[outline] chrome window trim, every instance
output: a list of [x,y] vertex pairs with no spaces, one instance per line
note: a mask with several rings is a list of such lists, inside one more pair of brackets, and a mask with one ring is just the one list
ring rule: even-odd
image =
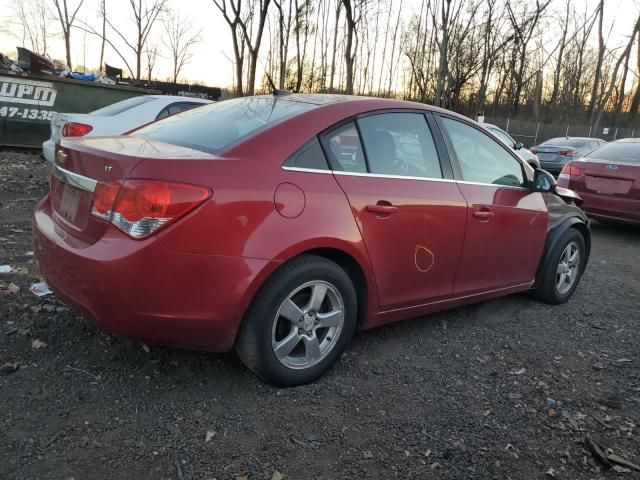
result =
[[95,180],[60,167],[55,164],[52,167],[52,173],[57,179],[66,184],[85,191],[93,193],[98,182]]
[[295,167],[290,167],[282,166],[282,170],[301,172],[330,174],[348,176],[370,177],[377,178],[402,179],[425,181],[429,181],[466,184],[472,185],[487,186],[498,188],[505,188],[528,191],[530,190],[525,187],[519,187],[507,185],[494,184],[478,182],[450,179],[408,176],[377,174],[357,172],[337,171],[318,169]]
[[332,174],[333,172],[329,169],[317,169],[313,168],[297,167],[283,166],[281,167],[283,170],[301,172],[313,173]]
[[502,188],[506,188],[520,190],[530,191],[531,190],[525,187],[520,187],[512,186],[508,185],[494,184],[479,182],[467,181],[461,180],[457,180],[458,183],[465,184],[484,186],[489,186]]
[[428,181],[452,182],[456,181],[452,179],[437,178],[411,176],[395,175],[379,174],[358,172],[336,171],[332,172],[337,175],[354,176],[369,177],[378,178],[401,179]]

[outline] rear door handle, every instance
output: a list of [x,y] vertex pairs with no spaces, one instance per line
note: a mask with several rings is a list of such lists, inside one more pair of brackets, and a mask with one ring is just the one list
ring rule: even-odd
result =
[[367,205],[365,209],[369,212],[374,213],[381,215],[387,215],[395,213],[399,210],[397,209],[399,208],[387,203],[378,202],[378,204],[374,205]]
[[478,219],[482,221],[487,221],[493,217],[494,215],[495,214],[487,209],[483,209],[481,210],[477,210],[473,212],[473,217]]

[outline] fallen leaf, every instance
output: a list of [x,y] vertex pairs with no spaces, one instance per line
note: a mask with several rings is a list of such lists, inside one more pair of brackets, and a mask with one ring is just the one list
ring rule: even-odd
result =
[[555,471],[551,466],[545,473],[546,475],[554,478],[556,477],[555,472]]
[[145,353],[150,353],[151,349],[149,346],[149,345],[142,343],[141,346]]
[[248,480],[248,476],[244,475],[240,475],[242,476],[237,476],[236,475],[235,480]]
[[34,339],[32,343],[32,348],[37,349],[47,348],[47,344],[45,342],[38,339]]
[[513,375],[521,375],[525,373],[526,371],[526,369],[524,367],[517,370],[510,372]]
[[372,452],[370,450],[367,450],[363,451],[363,457],[366,459],[372,459],[374,457]]
[[271,480],[281,480],[283,479],[283,475],[277,470],[275,470],[272,475],[271,478]]
[[8,288],[7,288],[10,293],[12,293],[16,294],[20,292],[20,287],[15,284],[12,282],[13,283],[9,283]]
[[205,439],[205,443],[208,443],[216,434],[217,433],[213,430],[208,430],[206,433]]
[[0,375],[8,375],[12,373],[14,373],[20,368],[20,364],[19,362],[9,363],[11,362],[7,362],[0,366]]
[[432,451],[431,449],[427,449],[424,453],[424,456],[428,458],[431,455]]

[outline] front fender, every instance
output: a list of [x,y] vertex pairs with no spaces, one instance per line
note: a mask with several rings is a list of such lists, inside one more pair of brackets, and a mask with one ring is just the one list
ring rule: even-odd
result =
[[590,223],[587,217],[577,212],[552,225],[547,234],[545,244],[542,255],[536,275],[536,279],[532,288],[536,288],[540,281],[543,273],[543,269],[549,256],[554,249],[563,234],[570,228],[578,228],[584,237],[586,248],[586,260],[587,262],[590,254],[591,244]]

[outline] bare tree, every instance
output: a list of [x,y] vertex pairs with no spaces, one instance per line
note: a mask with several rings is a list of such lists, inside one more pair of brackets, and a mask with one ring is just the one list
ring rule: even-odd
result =
[[[135,33],[134,40],[130,40],[126,34],[111,21],[105,15],[104,19],[109,26],[133,53],[136,61],[135,76],[136,80],[140,80],[141,76],[142,60],[142,56],[150,33],[155,23],[159,16],[165,9],[168,0],[129,0],[129,3],[133,17],[135,28]],[[98,34],[117,51],[120,56],[124,60],[123,56],[111,41],[106,40],[106,36]],[[89,28],[90,33],[97,33],[93,28]]]
[[146,44],[144,52],[146,62],[147,78],[147,82],[151,83],[153,73],[157,60],[159,56],[159,46],[156,44],[152,45]]
[[195,32],[190,19],[183,16],[177,11],[169,11],[163,20],[165,34],[162,40],[163,45],[167,48],[171,60],[173,72],[173,83],[177,82],[178,77],[184,66],[191,62],[192,56],[192,49],[194,45],[200,41],[200,32]]
[[71,42],[70,44],[71,31],[78,12],[85,0],[79,0],[75,6],[75,8],[69,5],[67,0],[52,0],[56,8],[57,16],[59,22],[61,26],[65,44],[67,66],[72,70],[71,51]]
[[598,26],[598,54],[592,87],[590,100],[588,108],[588,113],[591,114],[596,106],[597,98],[602,75],[602,66],[605,53],[605,46],[603,32],[604,2],[604,0],[600,0],[597,10]]
[[243,81],[244,59],[244,37],[239,25],[242,21],[241,15],[242,5],[241,0],[233,1],[235,0],[212,0],[215,5],[222,15],[230,30],[234,52],[235,70],[235,83],[236,81],[235,93],[238,97],[243,95]]
[[21,42],[22,45],[29,45],[32,50],[43,55],[48,55],[48,40],[51,35],[48,29],[49,24],[50,14],[45,0],[12,0],[11,7],[11,15],[13,26],[10,30]]
[[100,60],[100,70],[104,69],[104,59],[106,32],[106,0],[100,0],[100,10],[99,10],[102,21],[101,24],[101,39]]

